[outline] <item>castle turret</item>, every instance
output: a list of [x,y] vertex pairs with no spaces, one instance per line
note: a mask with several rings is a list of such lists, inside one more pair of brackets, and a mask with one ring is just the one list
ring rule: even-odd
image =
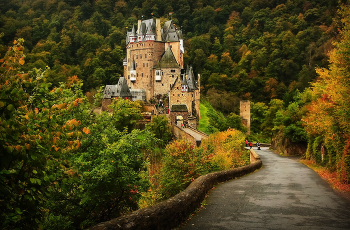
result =
[[132,30],[129,35],[129,41],[130,43],[134,43],[136,40],[137,36],[136,35],[136,31],[135,26],[132,26]]

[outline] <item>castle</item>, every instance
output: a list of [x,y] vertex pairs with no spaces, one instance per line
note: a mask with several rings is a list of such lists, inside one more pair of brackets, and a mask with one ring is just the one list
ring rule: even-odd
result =
[[196,122],[200,117],[200,112],[199,108],[200,102],[200,89],[199,85],[200,79],[200,74],[196,80],[192,68],[189,66],[185,72],[183,58],[185,52],[183,39],[181,30],[177,29],[171,20],[166,21],[162,27],[160,19],[149,19],[147,20],[138,20],[138,24],[133,26],[126,36],[126,57],[123,61],[124,71],[124,77],[121,77],[117,85],[109,85],[105,87],[104,106],[108,105],[113,97],[119,97],[130,98],[130,94],[132,100],[142,100],[148,102],[167,97],[169,109],[167,113],[173,125],[177,119],[196,127]]

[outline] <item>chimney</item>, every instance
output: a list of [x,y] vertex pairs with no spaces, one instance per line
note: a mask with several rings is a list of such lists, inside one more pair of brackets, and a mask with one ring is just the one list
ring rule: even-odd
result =
[[156,36],[155,40],[157,41],[161,41],[162,40],[161,37],[161,31],[160,18],[156,18]]
[[138,25],[136,34],[138,35],[140,31],[139,31],[141,24],[141,20],[138,20]]

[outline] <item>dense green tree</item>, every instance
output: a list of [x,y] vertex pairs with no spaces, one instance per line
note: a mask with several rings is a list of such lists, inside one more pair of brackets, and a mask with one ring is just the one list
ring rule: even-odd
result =
[[159,115],[161,116],[157,116],[152,119],[151,123],[150,123],[146,125],[146,129],[153,133],[155,137],[159,139],[161,141],[160,145],[162,146],[166,146],[170,140],[171,140],[173,135],[172,134],[171,127],[169,124],[169,119],[164,115]]
[[[141,192],[148,189],[148,180],[143,175],[145,161],[147,152],[155,142],[152,134],[147,131],[134,130],[137,121],[142,118],[139,104],[128,100],[114,100],[110,107],[113,113],[104,112],[97,116],[81,89],[82,83],[78,80],[73,84],[62,84],[52,89],[46,74],[48,69],[34,69],[27,73],[22,72],[20,67],[24,64],[23,39],[18,39],[1,60],[0,75],[0,128],[1,132],[0,139],[0,192],[1,206],[0,224],[3,229],[37,228],[44,229],[80,229],[118,216],[126,212],[137,209],[137,202]],[[102,97],[102,89],[96,96],[96,101]]]

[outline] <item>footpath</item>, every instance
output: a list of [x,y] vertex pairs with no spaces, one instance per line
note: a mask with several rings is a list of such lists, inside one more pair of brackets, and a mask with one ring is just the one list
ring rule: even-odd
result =
[[262,168],[255,172],[238,179],[230,181],[217,185],[215,189],[211,191],[206,201],[207,205],[179,229],[183,230],[243,229],[350,229],[350,201],[337,194],[318,174],[306,166],[298,162],[296,157],[283,157],[276,154],[271,151],[266,147],[262,147],[262,150],[256,150],[260,157],[263,163]]

